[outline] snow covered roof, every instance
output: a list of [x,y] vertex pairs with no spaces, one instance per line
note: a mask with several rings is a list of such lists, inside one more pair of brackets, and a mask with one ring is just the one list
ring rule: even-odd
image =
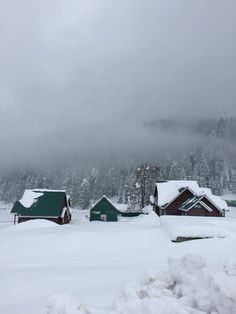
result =
[[33,190],[26,189],[22,197],[19,201],[23,207],[28,208],[29,208],[39,200],[37,199],[43,195],[43,194],[41,191],[40,193],[37,189],[37,192]]
[[106,201],[108,201],[112,206],[116,208],[115,204],[105,195],[104,195],[100,198],[92,205],[91,206],[90,210],[96,206],[102,199],[106,199]]
[[158,192],[158,205],[160,206],[164,206],[167,204],[179,194],[181,189],[190,188],[193,192],[198,191],[199,191],[199,186],[197,182],[197,181],[170,180],[171,181],[164,182],[160,182],[156,183],[156,185]]
[[131,207],[127,204],[113,204],[117,209],[119,212],[124,213],[143,213],[143,211],[140,207],[140,206]]
[[211,196],[207,195],[209,200],[215,204],[221,211],[225,211],[228,210],[228,206],[225,200],[221,199],[221,197],[220,196],[212,195],[213,194],[209,195]]
[[64,190],[58,190],[36,189],[30,190],[26,189],[24,193],[22,198],[18,201],[16,201],[13,207],[11,212],[21,216],[34,217],[60,217],[62,213],[65,206],[67,207],[66,194]]
[[118,211],[124,213],[128,211],[128,205],[126,204],[122,204],[114,203],[116,204],[112,204],[117,208]]

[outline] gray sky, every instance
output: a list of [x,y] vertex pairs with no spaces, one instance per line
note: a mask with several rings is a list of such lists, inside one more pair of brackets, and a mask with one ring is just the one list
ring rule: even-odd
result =
[[53,159],[59,155],[63,158],[69,155],[79,155],[85,152],[93,154],[99,149],[107,149],[139,146],[141,141],[148,141],[148,135],[141,132],[140,125],[145,121],[166,117],[195,116],[227,116],[236,115],[236,0],[132,0],[43,0],[39,1],[21,0],[0,1],[0,119],[1,125],[0,144],[4,153],[0,158],[0,163],[7,161],[16,162],[20,161]]

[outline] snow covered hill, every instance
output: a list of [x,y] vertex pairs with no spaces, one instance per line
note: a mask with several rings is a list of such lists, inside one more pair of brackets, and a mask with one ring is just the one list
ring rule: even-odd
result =
[[[192,241],[180,243],[172,243],[165,228],[161,226],[158,216],[153,213],[133,218],[121,218],[119,222],[89,222],[86,217],[89,213],[85,211],[73,211],[73,222],[68,225],[60,226],[48,221],[31,221],[14,226],[10,225],[0,230],[0,276],[1,280],[0,289],[0,313],[9,314],[76,314],[89,313],[93,314],[112,313],[129,314],[133,313],[144,314],[172,313],[176,314],[193,313],[213,313],[205,311],[201,312],[191,309],[191,304],[200,299],[197,293],[211,291],[215,300],[220,297],[226,304],[222,311],[214,313],[229,314],[234,312],[224,312],[232,306],[235,294],[236,252],[235,248],[236,238],[236,219],[218,218],[226,221],[225,228],[229,230],[225,238]],[[228,291],[216,289],[221,277]],[[168,288],[168,284],[174,280],[178,283],[175,291]],[[207,274],[195,288],[196,278],[202,273]],[[187,288],[193,280],[192,290],[187,293]],[[186,275],[191,272],[195,272],[191,278]],[[185,294],[179,300],[180,290]],[[133,282],[130,289],[124,287]],[[210,291],[209,284],[215,286]],[[151,270],[156,275],[149,275]],[[179,278],[176,273],[183,274]],[[174,312],[173,308],[181,309]],[[194,252],[195,257],[191,257]],[[229,297],[232,302],[228,302]]]

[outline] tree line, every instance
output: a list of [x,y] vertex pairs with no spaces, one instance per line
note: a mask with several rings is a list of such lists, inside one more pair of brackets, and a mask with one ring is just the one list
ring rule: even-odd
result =
[[[74,207],[87,208],[94,202],[104,194],[110,197],[117,197],[117,202],[129,204],[130,207],[143,207],[149,204],[149,197],[153,193],[156,180],[196,180],[202,186],[211,188],[213,193],[219,195],[223,194],[224,189],[230,190],[236,193],[236,146],[234,130],[236,130],[236,119],[231,118],[227,119],[221,119],[217,120],[207,119],[198,122],[192,126],[194,133],[197,125],[199,132],[204,133],[203,140],[196,143],[194,142],[186,148],[169,153],[161,151],[152,161],[148,160],[148,151],[146,152],[148,161],[134,161],[128,164],[111,164],[92,167],[85,169],[78,167],[78,169],[73,169],[65,167],[61,169],[52,171],[38,171],[34,170],[14,171],[7,171],[0,176],[0,200],[7,202],[13,202],[21,197],[25,189],[39,188],[58,189],[65,189],[71,196],[72,203]],[[160,122],[170,128],[174,126],[173,119]],[[154,126],[154,133],[160,127]],[[167,136],[172,136],[170,131]]]

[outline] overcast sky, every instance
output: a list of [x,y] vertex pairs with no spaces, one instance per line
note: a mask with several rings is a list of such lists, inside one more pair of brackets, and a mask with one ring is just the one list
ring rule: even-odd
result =
[[122,143],[131,148],[142,140],[146,141],[146,136],[139,129],[142,122],[162,117],[199,116],[227,116],[236,115],[236,0],[230,0],[104,0],[43,0],[39,1],[27,0],[0,0],[0,120],[1,130],[0,139],[1,151],[0,162],[39,159],[53,159],[57,155],[65,156],[81,154],[85,151],[95,154],[98,147],[110,148]]

